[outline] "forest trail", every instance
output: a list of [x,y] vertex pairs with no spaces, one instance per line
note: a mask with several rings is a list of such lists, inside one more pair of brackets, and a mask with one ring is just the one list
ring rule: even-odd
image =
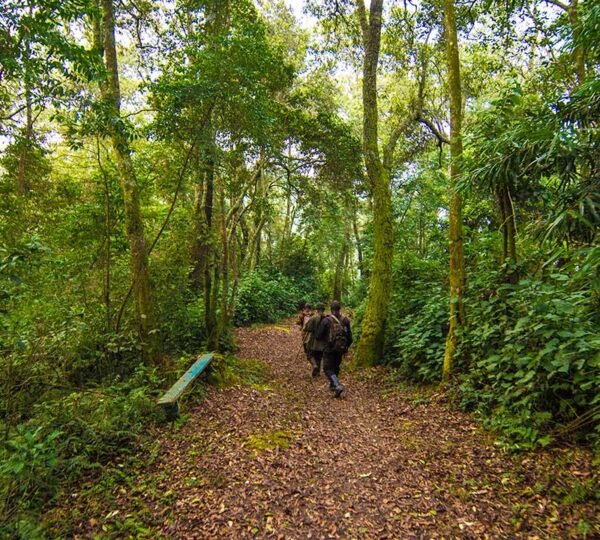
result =
[[563,506],[550,495],[550,486],[560,486],[564,478],[579,474],[584,480],[590,473],[584,461],[566,461],[560,449],[534,460],[521,455],[513,459],[494,446],[492,439],[464,414],[448,409],[441,395],[384,384],[378,380],[378,370],[349,373],[348,365],[342,365],[342,379],[348,391],[342,400],[332,398],[324,377],[312,381],[308,361],[298,353],[300,340],[299,329],[284,326],[237,329],[240,364],[263,362],[268,378],[218,389],[210,386],[205,400],[192,409],[183,427],[164,431],[154,448],[158,451],[135,480],[114,491],[113,510],[108,516],[82,523],[82,537],[93,537],[100,526],[119,538],[117,531],[148,531],[149,537],[213,539],[262,538],[302,539],[311,538],[535,538],[564,537],[576,534],[579,519],[593,520],[594,506]]

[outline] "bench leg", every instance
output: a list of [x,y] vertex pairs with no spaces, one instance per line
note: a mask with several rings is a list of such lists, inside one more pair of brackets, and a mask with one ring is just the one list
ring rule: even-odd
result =
[[177,400],[175,403],[164,404],[163,407],[167,421],[174,421],[178,418],[179,414],[179,405]]

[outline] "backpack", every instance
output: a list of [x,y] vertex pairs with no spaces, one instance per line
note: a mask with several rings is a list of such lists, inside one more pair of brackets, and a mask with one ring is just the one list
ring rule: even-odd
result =
[[328,342],[329,347],[335,352],[346,353],[348,350],[348,338],[347,329],[345,325],[340,320],[332,314],[328,316],[331,322],[329,331]]

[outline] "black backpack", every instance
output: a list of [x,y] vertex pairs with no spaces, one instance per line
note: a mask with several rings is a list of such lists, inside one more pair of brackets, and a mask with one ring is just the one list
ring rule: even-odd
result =
[[344,318],[339,319],[332,314],[327,317],[330,319],[330,326],[328,340],[329,347],[335,352],[346,353],[348,350],[349,341],[347,328],[343,323]]

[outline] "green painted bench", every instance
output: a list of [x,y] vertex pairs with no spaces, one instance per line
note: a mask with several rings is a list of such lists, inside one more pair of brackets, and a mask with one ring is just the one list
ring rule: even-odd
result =
[[179,416],[179,405],[178,400],[183,393],[200,374],[204,371],[214,358],[214,354],[210,353],[199,356],[190,368],[180,378],[156,403],[164,409],[167,419],[173,421]]

